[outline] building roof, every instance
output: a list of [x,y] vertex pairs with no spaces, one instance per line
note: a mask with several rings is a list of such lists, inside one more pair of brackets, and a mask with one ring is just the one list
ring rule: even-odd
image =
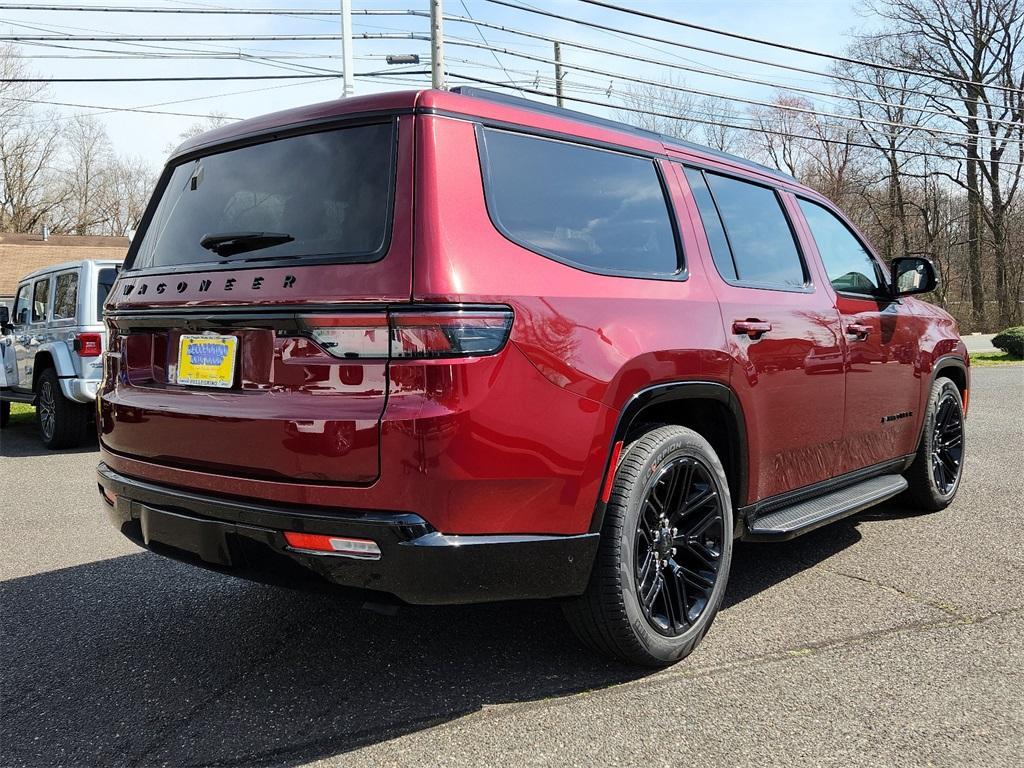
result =
[[38,234],[0,233],[0,296],[13,296],[19,281],[30,273],[65,262],[89,259],[123,261],[130,241],[125,237],[51,235],[45,240]]

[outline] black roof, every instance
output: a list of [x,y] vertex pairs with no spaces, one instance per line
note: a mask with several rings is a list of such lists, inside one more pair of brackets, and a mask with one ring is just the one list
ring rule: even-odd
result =
[[556,106],[521,97],[470,86],[458,86],[449,90],[462,95],[510,104],[542,113],[561,116],[591,124],[657,140],[668,146],[688,150],[693,150],[788,181],[797,181],[794,177],[786,173],[742,157],[693,142],[642,128],[619,121],[603,118],[579,111]]

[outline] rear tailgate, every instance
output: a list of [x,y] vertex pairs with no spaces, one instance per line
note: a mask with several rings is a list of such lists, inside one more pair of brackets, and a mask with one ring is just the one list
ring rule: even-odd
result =
[[[349,484],[368,484],[378,476],[380,419],[387,399],[387,307],[408,304],[411,294],[412,116],[390,120],[391,131],[361,132],[352,146],[322,133],[276,139],[173,163],[164,175],[139,237],[108,300],[106,317],[110,338],[99,410],[101,441],[108,451],[153,462],[239,477]],[[245,238],[216,253],[198,243],[209,235],[244,234]],[[252,234],[277,233],[264,243]],[[365,178],[383,173],[390,184]],[[326,335],[317,329],[346,329]],[[392,157],[369,157],[384,150]]]

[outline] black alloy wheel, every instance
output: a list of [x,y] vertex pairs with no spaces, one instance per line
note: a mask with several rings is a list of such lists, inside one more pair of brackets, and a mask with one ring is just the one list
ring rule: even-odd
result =
[[670,636],[678,635],[695,624],[709,601],[716,582],[721,559],[725,517],[720,499],[708,469],[697,458],[682,456],[663,465],[649,484],[635,531],[635,581],[640,604],[648,621],[658,632]]
[[565,614],[577,636],[593,650],[628,663],[657,668],[672,664],[690,654],[708,632],[723,601],[728,582],[735,533],[730,488],[722,463],[705,436],[681,425],[639,425],[621,451],[601,525],[600,540],[586,592],[563,603]]
[[951,392],[945,392],[937,404],[933,432],[931,462],[934,481],[937,488],[942,495],[947,495],[955,488],[960,474],[963,455],[963,415],[959,401]]
[[921,435],[914,459],[904,474],[908,482],[908,488],[899,499],[909,507],[926,512],[935,512],[945,508],[953,501],[963,478],[966,455],[966,424],[962,394],[956,383],[947,377],[939,376],[932,384],[924,416]]

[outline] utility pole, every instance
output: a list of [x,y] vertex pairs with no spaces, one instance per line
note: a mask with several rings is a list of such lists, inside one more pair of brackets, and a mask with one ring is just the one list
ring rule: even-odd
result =
[[563,107],[563,73],[561,59],[561,48],[560,43],[556,41],[554,44],[554,55],[556,103],[559,108]]
[[442,0],[430,0],[431,69],[432,81],[432,89],[446,89],[443,44],[443,21]]
[[351,0],[340,0],[340,16],[342,51],[343,83],[342,97],[347,97],[354,94],[354,76],[353,67],[352,34]]

